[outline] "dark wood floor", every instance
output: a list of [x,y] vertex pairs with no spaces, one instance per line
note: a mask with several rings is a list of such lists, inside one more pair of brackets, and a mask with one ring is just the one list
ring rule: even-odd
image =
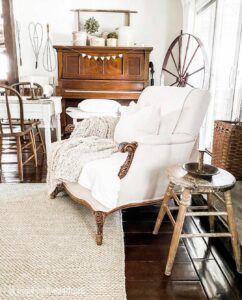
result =
[[[186,240],[180,243],[175,263],[171,277],[167,277],[163,274],[165,267],[172,231],[172,224],[166,219],[157,236],[153,236],[152,232],[159,207],[155,206],[150,207],[134,208],[123,211],[123,225],[125,238],[126,270],[126,279],[127,295],[129,300],[134,300],[189,299],[242,299],[242,276],[236,273],[234,263],[224,251],[219,242],[212,241],[208,243],[208,240],[199,238]],[[31,162],[25,166],[24,173],[24,182],[34,183],[37,182],[45,182],[46,178],[46,162],[43,156],[39,154],[39,166],[36,171]],[[10,183],[19,182],[16,164],[4,164],[2,168],[1,181]],[[198,218],[194,220],[187,220],[185,226],[185,231],[199,232],[203,230],[203,225]],[[15,155],[7,155],[2,157],[3,162],[7,160],[16,161]]]

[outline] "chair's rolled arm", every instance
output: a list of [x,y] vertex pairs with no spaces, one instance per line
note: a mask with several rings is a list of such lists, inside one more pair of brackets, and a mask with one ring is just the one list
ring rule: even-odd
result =
[[134,142],[130,143],[123,143],[119,144],[119,152],[124,153],[128,152],[128,155],[126,160],[122,166],[121,167],[119,171],[118,175],[120,179],[124,178],[127,174],[132,163],[135,152],[138,146],[138,144],[137,142]]

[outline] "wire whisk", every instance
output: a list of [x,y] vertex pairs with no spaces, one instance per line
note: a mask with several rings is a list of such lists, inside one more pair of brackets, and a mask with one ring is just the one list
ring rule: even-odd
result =
[[44,48],[43,59],[43,66],[46,71],[51,72],[55,71],[57,65],[56,58],[56,53],[53,47],[52,42],[50,38],[50,33],[49,24],[47,24],[47,38],[46,43]]
[[30,23],[28,28],[29,30],[29,36],[34,54],[35,56],[35,66],[36,70],[38,68],[38,64],[39,56],[43,40],[43,28],[41,24],[39,23],[32,23],[34,22]]

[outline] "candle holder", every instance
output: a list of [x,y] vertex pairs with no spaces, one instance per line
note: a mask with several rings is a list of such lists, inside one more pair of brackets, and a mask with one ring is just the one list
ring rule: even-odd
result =
[[199,172],[203,172],[204,168],[204,157],[205,151],[201,150],[199,150],[199,157],[198,166],[198,170]]
[[28,100],[39,100],[40,98],[35,95],[35,88],[31,87],[30,86],[30,90],[31,94],[29,98],[26,99]]
[[219,173],[219,169],[213,165],[207,164],[204,163],[204,155],[206,152],[207,151],[199,150],[199,161],[197,162],[193,162],[184,164],[183,167],[189,174],[193,176],[202,178],[207,180],[211,180],[213,176]]

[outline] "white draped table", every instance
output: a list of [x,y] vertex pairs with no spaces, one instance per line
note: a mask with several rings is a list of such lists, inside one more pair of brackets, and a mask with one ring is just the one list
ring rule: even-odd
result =
[[[54,120],[56,128],[56,136],[58,141],[62,140],[61,139],[61,128],[60,115],[62,111],[61,97],[51,97],[50,99],[28,100],[27,101],[27,97],[22,97],[23,101],[24,113],[24,119],[39,119],[43,123],[45,130],[45,140],[47,155],[50,149],[51,141],[51,128],[52,120]],[[19,118],[19,107],[18,100],[16,96],[9,96],[10,109],[12,118]],[[7,113],[5,101],[5,96],[0,96],[0,118],[7,118]]]

